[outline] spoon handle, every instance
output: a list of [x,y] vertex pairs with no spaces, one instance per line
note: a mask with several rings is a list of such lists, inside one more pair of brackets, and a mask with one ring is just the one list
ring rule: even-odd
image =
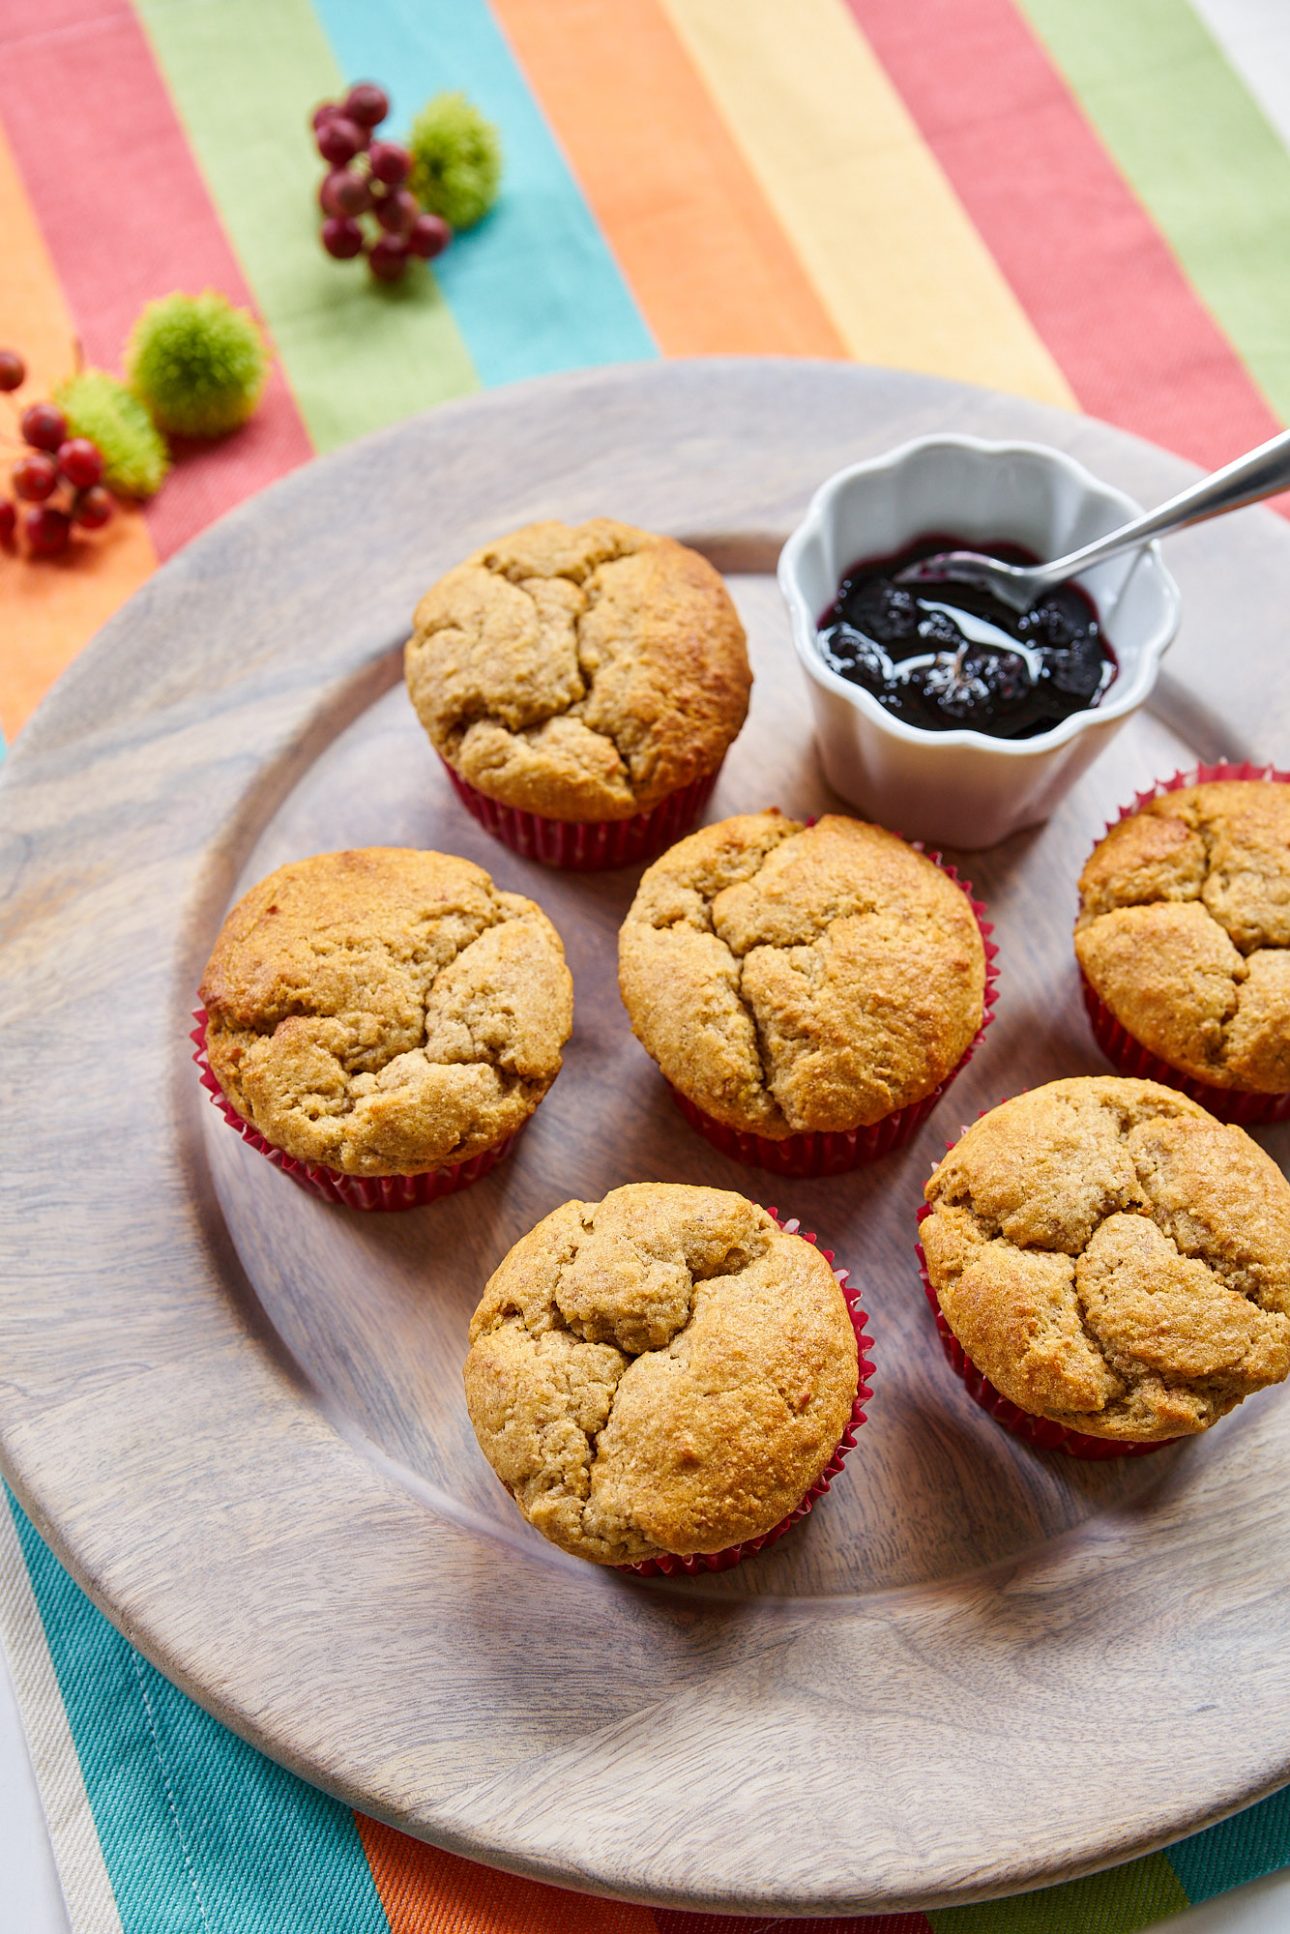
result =
[[1290,431],[1285,431],[1194,484],[1151,511],[1060,559],[1033,568],[1034,579],[1041,584],[1057,584],[1131,547],[1264,498],[1290,486]]

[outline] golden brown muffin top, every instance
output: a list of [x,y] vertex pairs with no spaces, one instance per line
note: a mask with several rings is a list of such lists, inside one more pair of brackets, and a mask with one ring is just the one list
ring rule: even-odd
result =
[[632,1563],[662,1554],[712,1553],[769,1531],[795,1507],[821,1476],[846,1428],[858,1386],[857,1343],[842,1292],[820,1252],[738,1194],[690,1185],[636,1184],[614,1190],[598,1203],[569,1201],[551,1213],[513,1247],[492,1276],[472,1320],[464,1378],[469,1415],[484,1453],[530,1523],[563,1549],[601,1564]]
[[418,605],[404,663],[410,698],[435,748],[471,785],[506,805],[565,820],[627,818],[716,769],[746,716],[751,680],[743,629],[721,576],[703,557],[673,540],[603,518],[573,527],[556,521],[533,524],[480,549],[431,588]]
[[523,1125],[555,1078],[572,1024],[572,986],[559,936],[539,907],[520,895],[499,891],[483,869],[459,857],[412,849],[373,848],[314,856],[283,866],[249,891],[227,916],[204,975],[201,996],[209,1017],[207,1047],[212,1070],[235,1109],[277,1147],[303,1160],[362,1176],[419,1173],[481,1154]]
[[1098,1077],[1058,1080],[1006,1102],[973,1125],[940,1163],[925,1189],[932,1211],[920,1226],[929,1275],[947,1322],[973,1362],[1002,1393],[1024,1410],[1096,1437],[1153,1441],[1204,1430],[1253,1391],[1284,1379],[1290,1369],[1290,1187],[1273,1161],[1240,1128],[1221,1124],[1178,1092],[1147,1081]]
[[1182,1072],[1216,1087],[1263,1093],[1290,1092],[1290,785],[1269,781],[1220,781],[1163,794],[1109,830],[1082,870],[1075,946],[1083,972],[1105,1005],[1138,1042]]
[[713,1118],[733,1128],[779,1139],[803,1131],[849,1131],[924,1098],[954,1069],[982,1023],[985,949],[967,897],[939,868],[894,834],[859,820],[828,814],[810,828],[772,811],[726,819],[677,843],[647,870],[620,934],[619,984],[634,1032],[672,1085]]

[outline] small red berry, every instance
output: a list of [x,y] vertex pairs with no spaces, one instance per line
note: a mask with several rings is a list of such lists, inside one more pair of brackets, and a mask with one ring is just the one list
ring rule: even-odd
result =
[[310,125],[315,134],[325,122],[343,115],[345,110],[336,102],[323,102],[312,110]]
[[342,114],[324,121],[316,132],[316,144],[321,155],[334,166],[344,166],[366,145],[366,132]]
[[419,213],[419,206],[409,190],[402,188],[391,191],[383,198],[377,210],[378,219],[382,228],[393,234],[408,235]]
[[0,351],[0,392],[10,392],[20,387],[26,379],[26,368],[23,360],[17,352],[5,349]]
[[324,248],[333,257],[340,260],[351,259],[361,253],[364,245],[364,236],[359,224],[351,219],[343,217],[330,217],[322,224],[321,237]]
[[11,473],[14,492],[19,499],[30,502],[42,502],[52,494],[58,482],[57,466],[50,456],[41,452],[34,452],[16,462]]
[[411,168],[411,157],[406,148],[398,144],[384,141],[374,141],[370,147],[369,160],[372,174],[380,181],[396,187],[406,181]]
[[89,530],[99,529],[108,523],[114,514],[115,507],[113,498],[108,491],[96,484],[79,492],[73,504],[72,517],[75,523]]
[[60,445],[57,455],[58,467],[65,479],[77,489],[87,489],[101,482],[104,468],[104,459],[98,447],[88,439],[76,436]]
[[339,217],[357,217],[371,206],[371,198],[366,179],[348,168],[330,170],[321,185],[319,195],[320,204],[326,213]]
[[372,82],[360,82],[350,89],[344,104],[344,111],[347,117],[359,125],[370,129],[384,120],[389,111],[389,101],[385,91]]
[[442,253],[452,239],[452,229],[444,219],[436,214],[426,212],[418,214],[407,237],[409,250],[423,260],[432,260]]
[[8,500],[0,500],[0,540],[8,544],[13,538],[16,526],[17,516],[15,505]]
[[21,432],[25,441],[36,449],[49,452],[56,451],[67,437],[67,423],[62,411],[52,404],[45,402],[31,405],[23,411],[20,421]]
[[380,281],[394,282],[402,278],[406,270],[409,258],[407,241],[401,236],[384,233],[373,245],[369,253],[368,260],[371,271]]
[[59,554],[67,548],[71,534],[71,520],[66,513],[44,504],[30,506],[23,514],[23,527],[30,553],[35,557],[51,557]]

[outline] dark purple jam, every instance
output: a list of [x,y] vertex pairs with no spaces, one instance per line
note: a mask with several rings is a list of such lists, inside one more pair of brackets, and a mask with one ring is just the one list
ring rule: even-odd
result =
[[1010,563],[1035,563],[1032,554],[1005,542],[980,543],[937,534],[923,537],[895,556],[854,564],[843,578],[834,602],[818,621],[820,655],[833,671],[872,694],[882,707],[910,725],[930,730],[968,729],[1003,738],[1022,739],[1046,732],[1071,714],[1096,706],[1117,673],[1115,655],[1103,636],[1095,607],[1080,588],[1064,585],[1021,614],[983,590],[958,581],[903,586],[892,581],[902,567],[943,551],[971,548]]

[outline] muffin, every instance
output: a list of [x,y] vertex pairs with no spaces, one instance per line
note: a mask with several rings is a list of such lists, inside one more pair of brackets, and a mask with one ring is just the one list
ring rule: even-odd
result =
[[849,1168],[908,1139],[967,1057],[985,1024],[993,997],[984,933],[968,891],[897,835],[855,819],[829,814],[809,826],[770,811],[729,819],[701,830],[673,847],[647,870],[619,936],[619,985],[633,1031],[669,1081],[687,1117],[720,1148],[740,1159],[803,1175]]
[[[557,1075],[572,1019],[572,986],[559,936],[539,907],[521,895],[500,891],[481,868],[459,857],[412,849],[372,848],[313,856],[281,867],[246,894],[227,916],[203,976],[204,1049],[211,1076],[235,1125],[313,1192],[360,1206],[409,1206],[477,1178],[508,1148]],[[380,1178],[399,1178],[400,1187],[373,1186]]]
[[998,1395],[1027,1419],[1058,1427],[1036,1439],[1078,1453],[1088,1439],[1137,1448],[1204,1431],[1257,1389],[1282,1381],[1290,1370],[1290,1187],[1273,1161],[1238,1127],[1220,1123],[1191,1099],[1156,1083],[1111,1076],[1058,1080],[1006,1102],[979,1119],[940,1162],[927,1186],[921,1241],[929,1290],[964,1358],[955,1367],[984,1381],[983,1403]]
[[513,1246],[488,1283],[472,1321],[464,1376],[468,1413],[484,1454],[528,1521],[560,1548],[596,1563],[617,1566],[701,1555],[718,1569],[778,1530],[819,1485],[857,1422],[858,1330],[838,1282],[821,1252],[740,1195],[692,1185],[639,1184],[617,1188],[598,1203],[566,1201]]
[[1290,1112],[1290,786],[1269,778],[1220,780],[1158,791],[1108,830],[1082,869],[1075,946],[1095,1035],[1117,1067],[1176,1085],[1228,1119],[1269,1120]]
[[603,518],[578,525],[535,523],[480,549],[440,580],[419,602],[406,652],[406,680],[413,704],[462,801],[489,831],[526,857],[583,869],[647,858],[694,823],[746,715],[751,682],[744,632],[721,576],[702,556],[673,540]]

